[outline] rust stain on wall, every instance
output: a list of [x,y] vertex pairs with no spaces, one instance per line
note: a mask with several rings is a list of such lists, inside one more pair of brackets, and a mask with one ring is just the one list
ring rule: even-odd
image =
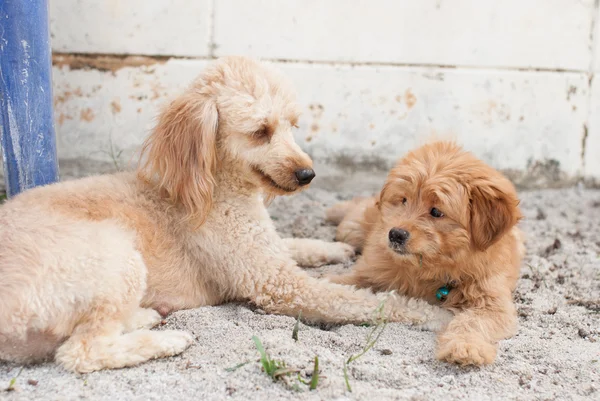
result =
[[100,54],[96,55],[68,54],[54,53],[52,56],[52,62],[54,66],[61,67],[68,66],[71,70],[92,69],[105,72],[110,72],[114,73],[122,68],[131,67],[149,66],[157,64],[164,64],[170,57],[125,56],[119,55],[112,55]]
[[410,88],[406,90],[404,96],[405,102],[409,110],[416,104],[417,100],[416,96],[412,93],[411,89]]
[[60,113],[57,120],[58,124],[61,126],[64,124],[65,120],[70,120],[74,119],[71,117],[73,116],[67,115],[64,113]]
[[80,120],[84,121],[89,122],[93,121],[94,117],[95,117],[93,112],[91,108],[85,108],[87,109],[81,110],[80,116]]
[[310,110],[313,117],[313,118],[317,119],[321,117],[323,113],[324,109],[323,105],[319,104],[310,104],[309,106],[309,110]]
[[116,114],[121,112],[121,106],[117,98],[111,102],[111,109],[113,114]]

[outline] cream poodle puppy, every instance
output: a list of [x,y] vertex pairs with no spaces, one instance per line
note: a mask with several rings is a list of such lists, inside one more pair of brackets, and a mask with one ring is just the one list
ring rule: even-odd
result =
[[31,362],[52,357],[67,370],[82,372],[130,366],[152,359],[179,354],[193,342],[192,335],[182,331],[150,331],[164,315],[177,310],[234,301],[248,301],[270,313],[298,316],[300,312],[306,321],[344,324],[371,321],[374,312],[383,301],[388,319],[438,329],[450,319],[448,313],[425,302],[389,294],[379,294],[310,277],[298,265],[310,266],[345,261],[354,255],[350,245],[306,239],[280,239],[264,205],[265,197],[291,194],[305,188],[315,175],[311,160],[294,141],[292,131],[300,115],[289,86],[275,70],[246,58],[233,57],[216,61],[186,91],[165,108],[144,146],[138,171],[92,177],[32,189],[13,198],[0,209],[0,359],[19,362]]

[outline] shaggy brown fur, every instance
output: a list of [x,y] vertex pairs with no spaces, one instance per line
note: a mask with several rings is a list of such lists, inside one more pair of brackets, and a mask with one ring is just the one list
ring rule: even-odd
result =
[[[461,364],[489,364],[495,360],[498,340],[511,336],[516,331],[516,313],[512,298],[524,250],[522,235],[516,225],[521,217],[516,191],[511,183],[500,173],[452,143],[436,141],[407,154],[390,173],[380,195],[375,198],[359,198],[336,205],[328,211],[329,220],[339,224],[336,238],[352,245],[363,252],[350,274],[330,277],[332,281],[380,291],[398,290],[401,294],[422,298],[433,304],[437,304],[458,313],[445,330],[439,335],[437,358]],[[445,285],[451,290],[445,299],[437,300],[436,291]]]

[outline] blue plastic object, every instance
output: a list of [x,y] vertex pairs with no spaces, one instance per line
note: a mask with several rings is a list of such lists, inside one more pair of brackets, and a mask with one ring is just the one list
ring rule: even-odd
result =
[[440,287],[436,292],[436,298],[441,301],[444,301],[447,297],[450,291],[450,288],[446,286],[442,286],[444,287]]
[[51,54],[49,38],[48,9],[48,0],[0,0],[0,141],[2,149],[5,179],[9,197],[32,187],[52,183],[58,180],[58,171],[53,112],[53,103],[51,73]]

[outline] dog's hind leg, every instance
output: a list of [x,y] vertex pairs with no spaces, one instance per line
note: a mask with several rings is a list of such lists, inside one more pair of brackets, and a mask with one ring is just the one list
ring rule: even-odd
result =
[[135,309],[135,310],[128,319],[127,318],[124,324],[124,328],[125,332],[129,332],[133,331],[137,329],[149,329],[154,327],[160,323],[162,319],[162,316],[156,310],[148,308],[142,308],[140,307]]
[[376,198],[373,197],[369,198],[354,198],[353,200],[340,203],[333,206],[326,211],[326,220],[339,224],[336,231],[336,241],[344,242],[354,247],[357,251],[361,251],[363,247],[373,219],[377,217],[376,208]]
[[356,206],[357,202],[361,200],[361,198],[354,198],[354,199],[337,203],[328,209],[326,211],[326,221],[337,225],[341,223],[349,212]]
[[[91,320],[79,324],[69,339],[59,347],[55,355],[56,362],[68,370],[83,373],[109,368],[120,368],[135,365],[153,359],[176,355],[184,351],[193,341],[192,336],[186,332],[170,330],[162,331],[153,331],[142,329],[123,334],[127,326],[108,309],[100,307],[92,312]],[[150,324],[147,319],[146,324]]]
[[300,266],[307,267],[317,267],[328,264],[344,263],[351,260],[355,253],[354,248],[350,245],[340,242],[329,242],[316,239],[292,238],[282,239],[290,252],[291,256]]
[[[193,342],[189,333],[178,331],[154,331],[146,330],[160,321],[160,315],[154,310],[141,308],[140,303],[146,290],[146,268],[142,257],[135,249],[133,242],[118,227],[113,231],[109,225],[100,232],[107,241],[101,249],[106,249],[102,257],[92,254],[86,258],[90,264],[95,262],[94,279],[95,286],[89,289],[86,305],[76,312],[76,322],[68,339],[56,350],[55,360],[69,371],[88,372],[108,368],[119,368],[136,365],[148,360],[179,354]],[[80,269],[90,268],[84,265]]]

